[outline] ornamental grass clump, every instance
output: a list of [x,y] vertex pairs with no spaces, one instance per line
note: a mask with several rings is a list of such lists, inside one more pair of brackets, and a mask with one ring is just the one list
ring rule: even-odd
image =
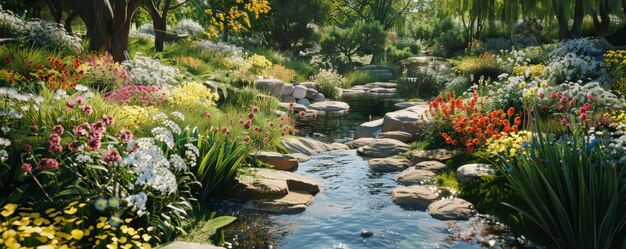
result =
[[626,178],[626,168],[622,157],[625,152],[622,147],[610,146],[602,135],[591,136],[582,134],[564,135],[558,138],[543,135],[539,130],[536,135],[532,136],[531,141],[523,144],[515,155],[511,156],[506,153],[500,155],[500,159],[494,163],[507,180],[514,193],[523,199],[523,205],[507,205],[520,213],[531,222],[540,227],[551,244],[546,246],[557,248],[578,248],[582,249],[597,248],[624,248],[626,229],[626,194],[624,182]]
[[317,75],[311,77],[311,81],[314,81],[316,84],[316,89],[321,93],[327,98],[332,99],[336,99],[340,97],[337,88],[341,88],[346,84],[346,79],[342,75],[338,74],[336,70],[331,69],[327,70],[322,68]]

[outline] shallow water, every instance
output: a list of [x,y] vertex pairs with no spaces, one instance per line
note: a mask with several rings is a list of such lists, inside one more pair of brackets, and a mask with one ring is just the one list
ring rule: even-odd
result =
[[[399,185],[393,180],[394,173],[377,173],[369,170],[366,160],[357,155],[355,150],[329,152],[314,156],[310,161],[300,164],[297,174],[313,177],[321,180],[321,191],[315,198],[314,204],[301,214],[281,215],[264,214],[252,211],[236,211],[235,215],[242,219],[239,224],[229,230],[227,240],[234,241],[234,248],[408,248],[481,248],[477,245],[452,240],[452,235],[457,233],[448,231],[449,225],[461,227],[462,231],[476,224],[468,221],[441,221],[431,218],[427,211],[400,207],[392,202],[390,196],[391,190]],[[364,238],[360,236],[361,230],[368,230],[374,233],[373,237]]]

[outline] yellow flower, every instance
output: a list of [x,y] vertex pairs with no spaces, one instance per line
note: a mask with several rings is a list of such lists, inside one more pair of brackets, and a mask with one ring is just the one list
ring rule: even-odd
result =
[[544,88],[548,86],[548,83],[546,81],[542,81],[540,84],[540,87]]
[[521,82],[518,86],[520,89],[524,89],[526,87],[526,83],[525,82]]
[[68,207],[64,209],[64,213],[71,215],[75,214],[76,213],[78,209],[72,206],[68,206]]
[[18,206],[17,204],[9,203],[3,207],[3,211],[0,212],[0,215],[7,217],[13,214],[15,210],[16,210]]
[[81,240],[85,234],[84,231],[76,229],[75,229],[71,231],[72,238],[76,240]]

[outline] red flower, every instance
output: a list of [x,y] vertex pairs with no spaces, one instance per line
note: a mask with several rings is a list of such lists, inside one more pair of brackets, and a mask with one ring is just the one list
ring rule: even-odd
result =
[[257,106],[252,106],[252,113],[256,113],[260,110],[259,109]]
[[507,115],[510,117],[514,115],[515,113],[515,108],[511,107],[510,107],[507,112]]
[[520,117],[516,117],[514,120],[514,124],[518,126],[521,124],[521,118]]
[[25,173],[27,173],[31,171],[32,169],[32,165],[28,163],[23,163],[20,168],[21,171]]
[[582,120],[586,120],[587,118],[587,114],[586,113],[582,113],[581,112],[580,117]]

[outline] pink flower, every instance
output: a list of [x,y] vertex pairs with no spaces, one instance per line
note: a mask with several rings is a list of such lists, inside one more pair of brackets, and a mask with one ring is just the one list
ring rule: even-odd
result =
[[68,144],[68,148],[71,152],[75,152],[79,150],[80,144],[79,142],[75,141],[72,142]]
[[299,114],[301,117],[304,117],[306,113],[304,111],[300,111]]
[[42,158],[39,163],[38,166],[39,169],[44,170],[57,170],[59,166],[58,167],[58,163],[55,159],[49,158]]
[[59,134],[57,135],[62,135],[62,134],[64,131],[64,127],[60,125],[54,125],[52,129],[54,133]]
[[31,171],[32,169],[32,165],[28,163],[23,163],[20,168],[21,171],[25,173],[27,173]]
[[88,105],[83,105],[82,104],[81,109],[85,114],[87,116],[91,115],[93,113],[93,109],[92,106]]
[[87,144],[87,149],[90,151],[94,151],[99,150],[101,146],[100,137],[94,134],[89,137]]
[[566,120],[567,119],[562,119],[561,121],[562,125],[566,126],[570,126],[569,125]]
[[29,128],[29,132],[32,133],[39,133],[39,129],[37,125],[31,125]]
[[568,98],[566,97],[562,97],[560,100],[561,103],[565,103],[568,102]]
[[60,144],[61,140],[61,137],[56,133],[52,133],[51,135],[50,133],[49,139],[48,141],[50,145],[56,145]]
[[28,152],[27,153],[32,151],[32,145],[30,144],[26,144],[28,143],[22,145],[22,149],[24,152]]
[[573,98],[570,102],[570,106],[575,106],[576,104],[576,100],[574,99]]
[[117,162],[121,160],[121,156],[119,152],[117,150],[113,149],[114,150],[109,150],[103,154],[102,159],[103,162],[107,164]]
[[114,118],[110,116],[107,115],[103,115],[101,121],[103,121],[107,126],[112,127],[114,124]]
[[84,103],[85,102],[85,98],[82,96],[80,96],[75,99],[76,104],[80,105]]
[[253,119],[255,115],[252,113],[248,113],[247,117],[250,119]]
[[589,103],[585,103],[583,106],[583,108],[586,110],[584,111],[588,111],[590,108],[591,107]]
[[586,113],[582,113],[581,112],[580,117],[582,120],[586,120],[587,118],[587,114]]
[[258,113],[259,109],[259,107],[257,106],[252,106],[252,113]]
[[77,126],[73,128],[73,130],[74,136],[78,137],[79,136],[86,136],[89,134],[90,128],[89,124],[85,123],[82,124]]
[[551,92],[550,97],[552,99],[556,98],[556,93],[555,92]]
[[72,100],[68,100],[66,103],[66,107],[70,109],[72,109],[76,106],[76,102]]
[[593,95],[590,94],[588,97],[588,100],[591,101],[594,99]]
[[51,145],[48,151],[53,155],[56,155],[61,153],[63,149],[63,147],[59,144],[54,144],[52,145]]
[[539,92],[539,96],[542,100],[543,99],[545,95],[544,94],[542,91],[540,94]]
[[121,129],[119,133],[116,134],[116,138],[117,137],[123,141],[123,142],[127,143],[131,141],[133,137],[133,135],[130,130],[125,129]]
[[99,121],[94,122],[91,126],[92,131],[97,134],[104,134],[102,133],[106,132],[106,125],[103,121],[99,120]]

